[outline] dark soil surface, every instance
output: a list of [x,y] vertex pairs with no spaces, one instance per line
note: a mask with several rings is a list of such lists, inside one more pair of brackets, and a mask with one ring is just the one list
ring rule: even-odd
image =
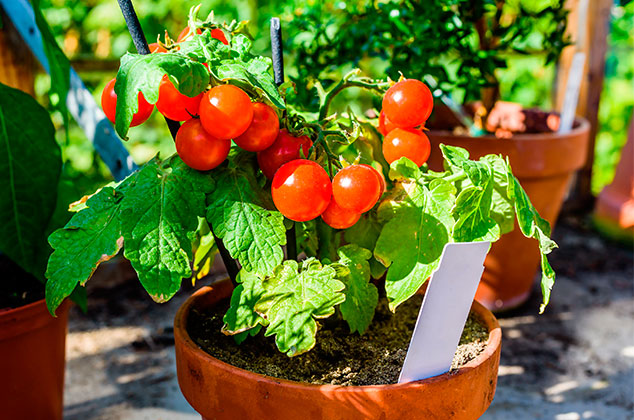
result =
[[[264,337],[263,333],[250,337],[240,345],[236,345],[232,337],[226,336],[220,332],[223,323],[222,318],[228,306],[228,300],[204,312],[195,311],[190,315],[188,330],[193,339],[209,354],[229,364],[258,373],[280,378],[317,384],[350,385],[368,385],[397,383],[422,300],[419,296],[411,299],[399,307],[395,315],[390,312],[384,299],[380,301],[372,325],[364,335],[351,334],[346,323],[337,320],[331,321],[318,331],[316,347],[306,353],[290,358],[278,351],[272,337]],[[489,332],[479,322],[476,314],[471,314],[466,325],[452,365],[452,371],[474,359],[484,350]]]
[[44,298],[44,285],[33,276],[25,271],[6,256],[0,253],[0,310],[15,308],[31,303]]

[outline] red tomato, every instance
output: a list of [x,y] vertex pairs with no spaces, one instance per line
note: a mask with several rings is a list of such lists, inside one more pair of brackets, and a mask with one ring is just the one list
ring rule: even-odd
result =
[[365,165],[351,165],[339,171],[334,177],[332,182],[333,186],[333,199],[337,204],[345,209],[358,213],[363,213],[371,209],[377,202],[381,192],[381,185],[375,170]]
[[407,79],[397,83],[388,89],[382,101],[382,109],[388,119],[395,125],[402,128],[412,128],[421,125],[427,120],[431,113],[433,106],[433,97],[431,92],[427,86],[422,82],[414,79]]
[[273,201],[277,209],[286,217],[292,220],[300,222],[314,219],[323,213],[331,202],[332,186],[327,173],[318,163],[304,159],[296,159],[282,165],[274,176],[271,189]]
[[373,167],[369,165],[364,164],[360,164],[360,166],[363,166],[373,170],[379,180],[380,186],[380,193],[379,197],[383,195],[383,194],[386,190],[386,183],[383,174],[379,171],[377,170]]
[[390,164],[402,157],[406,157],[413,161],[418,166],[423,165],[429,157],[431,148],[430,142],[426,135],[421,130],[415,129],[406,129],[398,128],[393,130],[385,137],[382,148],[383,154],[386,160]]
[[185,121],[198,114],[201,100],[203,93],[192,98],[182,94],[178,90],[170,81],[168,75],[164,75],[161,81],[159,89],[159,97],[156,106],[159,112],[168,118],[177,121]]
[[276,139],[279,133],[279,122],[277,114],[274,109],[263,103],[257,102],[253,104],[253,119],[247,130],[241,135],[235,138],[234,141],[238,146],[245,150],[255,152],[261,151],[271,146]]
[[379,117],[378,127],[378,131],[385,136],[386,135],[392,130],[398,127],[392,123],[385,115],[384,111],[381,111]]
[[222,140],[214,137],[204,130],[199,118],[191,118],[181,125],[177,133],[175,143],[177,152],[180,157],[187,165],[196,170],[205,171],[213,169],[222,163],[228,155],[231,145],[230,140]]
[[[221,29],[216,28],[211,30],[211,36],[216,39],[222,42],[223,44],[228,45],[228,42],[224,33]],[[190,33],[190,29],[188,25],[182,30],[177,39],[177,42],[181,42],[189,38]],[[202,30],[197,28],[197,34],[201,34]]]
[[[114,124],[115,120],[117,97],[114,89],[115,79],[112,79],[105,87],[102,93],[101,100],[102,108],[107,118]],[[143,123],[149,118],[152,113],[154,106],[146,101],[141,92],[138,92],[138,111],[133,116],[130,127],[133,127]]]
[[320,215],[326,224],[335,229],[345,229],[354,225],[360,218],[361,214],[351,211],[339,206],[332,198],[326,210]]
[[257,158],[260,169],[268,179],[273,179],[276,172],[282,165],[292,160],[300,158],[300,147],[304,154],[307,158],[309,150],[312,145],[312,141],[307,136],[295,137],[288,133],[287,129],[281,129],[273,144],[268,148],[258,153]]
[[204,128],[214,137],[221,139],[231,139],[239,136],[244,133],[252,122],[254,110],[249,96],[242,90],[236,86],[227,84],[214,87],[203,95],[199,110],[201,122]]
[[151,54],[152,53],[166,53],[167,51],[167,49],[166,49],[157,42],[153,43],[150,43],[148,46]]

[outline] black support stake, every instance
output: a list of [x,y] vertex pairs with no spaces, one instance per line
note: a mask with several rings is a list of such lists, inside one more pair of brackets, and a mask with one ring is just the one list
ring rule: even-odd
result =
[[[119,5],[125,20],[128,29],[138,53],[144,55],[150,53],[147,41],[143,32],[139,21],[133,6],[131,0],[118,0]],[[221,240],[213,232],[213,227],[210,225],[215,242],[217,245],[228,274],[233,285],[237,286],[236,278],[239,271],[236,261],[233,259]],[[180,123],[167,118],[165,118],[171,134],[175,141],[177,131],[180,127]]]
[[[274,78],[276,85],[279,86],[284,82],[284,73],[283,52],[281,26],[280,19],[275,17],[271,19],[270,28],[270,32]],[[291,228],[286,231],[287,249],[287,259],[297,260],[296,227],[293,221]]]

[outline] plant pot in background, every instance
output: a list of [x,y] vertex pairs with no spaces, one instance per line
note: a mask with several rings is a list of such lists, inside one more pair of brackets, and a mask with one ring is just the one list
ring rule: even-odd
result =
[[65,358],[65,344],[69,303],[65,301],[57,311],[57,318],[53,318],[48,312],[44,299],[18,308],[0,311],[0,417],[13,420],[62,420]]
[[[430,169],[438,171],[442,170],[442,155],[438,145],[443,144],[462,147],[468,150],[473,160],[488,154],[496,154],[508,156],[513,171],[541,216],[554,226],[575,172],[582,167],[586,159],[590,125],[584,118],[575,122],[575,127],[569,134],[560,134],[555,132],[532,134],[516,134],[510,139],[500,139],[493,136],[473,137],[453,134],[447,131],[431,131],[427,133],[432,145],[432,150],[428,162]],[[540,264],[540,254],[534,240],[524,237],[515,221],[515,230],[502,236],[500,240],[494,243],[485,261],[485,270],[475,298],[490,310],[506,310],[520,305],[527,300],[530,295],[536,272]]]
[[316,385],[280,379],[258,374],[229,365],[207,354],[190,337],[186,328],[189,314],[194,309],[203,310],[230,296],[232,288],[230,281],[223,281],[211,287],[204,287],[191,296],[178,311],[174,325],[176,360],[179,385],[188,402],[201,414],[203,419],[274,419],[278,420],[315,419],[419,419],[476,420],[487,410],[494,396],[500,355],[501,330],[494,316],[481,305],[475,302],[473,308],[484,322],[490,334],[485,351],[456,372],[410,383],[386,385],[355,386]]

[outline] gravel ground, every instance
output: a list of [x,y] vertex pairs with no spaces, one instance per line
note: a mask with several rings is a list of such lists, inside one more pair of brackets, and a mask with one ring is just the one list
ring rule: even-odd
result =
[[[537,315],[540,293],[537,285],[530,301],[521,308],[499,317],[503,332],[503,345],[497,392],[492,405],[482,420],[529,420],[544,419],[565,420],[588,419],[615,420],[634,419],[634,258],[631,250],[605,240],[592,231],[583,220],[569,219],[562,221],[554,232],[560,247],[552,256],[552,262],[559,275],[550,305],[544,315]],[[143,419],[162,420],[200,419],[180,394],[176,379],[173,352],[172,319],[178,307],[192,291],[191,287],[183,289],[170,303],[159,305],[152,302],[134,279],[134,273],[116,264],[110,264],[88,283],[89,311],[86,315],[72,308],[67,345],[67,359],[64,418],[70,420]]]

